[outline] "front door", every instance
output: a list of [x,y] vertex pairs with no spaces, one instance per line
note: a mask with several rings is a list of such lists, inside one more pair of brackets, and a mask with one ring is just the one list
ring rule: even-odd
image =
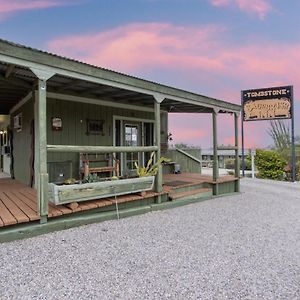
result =
[[[140,123],[130,122],[124,122],[124,145],[130,147],[134,147],[141,146],[141,125]],[[136,152],[129,152],[124,154],[124,163],[123,163],[125,174],[131,176],[136,174],[136,170],[135,163],[137,163],[140,167],[141,163],[141,154]]]
[[[154,123],[150,121],[141,121],[132,119],[125,120],[119,119],[115,119],[114,128],[114,146],[127,146],[131,147],[144,146],[153,146],[154,136],[153,132],[154,128]],[[128,153],[116,153],[115,157],[120,161],[120,174],[127,176],[132,176],[136,175],[136,171],[135,162],[140,166],[144,166],[146,165],[151,153],[147,152],[130,152]]]

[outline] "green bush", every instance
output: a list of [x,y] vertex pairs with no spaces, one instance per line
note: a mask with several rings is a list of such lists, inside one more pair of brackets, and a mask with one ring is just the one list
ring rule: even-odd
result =
[[[249,154],[245,156],[245,170],[252,170],[251,157],[251,155]],[[242,161],[240,164],[240,165],[242,169]]]
[[235,159],[228,159],[230,158],[224,160],[224,164],[226,169],[234,169],[235,167]]
[[282,180],[284,176],[284,167],[287,163],[285,160],[278,152],[270,150],[263,150],[260,149],[256,150],[255,162],[256,168],[257,166],[258,172],[257,177],[262,178],[274,179],[278,180]]

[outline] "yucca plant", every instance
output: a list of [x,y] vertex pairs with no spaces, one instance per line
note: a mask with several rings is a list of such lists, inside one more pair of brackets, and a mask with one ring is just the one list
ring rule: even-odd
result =
[[99,182],[100,180],[100,179],[97,174],[98,173],[93,173],[91,174],[91,173],[89,174],[83,178],[82,182],[85,183]]
[[170,162],[170,159],[163,157],[160,158],[157,162],[153,164],[153,160],[154,158],[155,152],[152,152],[148,161],[146,167],[139,167],[137,163],[135,161],[135,166],[139,177],[151,176],[155,176],[157,174],[158,168],[162,163],[166,162]]

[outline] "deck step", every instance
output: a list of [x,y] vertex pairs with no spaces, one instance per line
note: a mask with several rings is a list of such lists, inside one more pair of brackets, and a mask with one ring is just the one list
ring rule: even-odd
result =
[[212,195],[212,189],[210,188],[202,188],[198,189],[180,192],[171,192],[169,195],[170,200],[174,201],[175,200],[195,199],[200,198],[211,197]]
[[197,190],[199,189],[206,188],[208,187],[206,183],[205,182],[202,182],[198,183],[186,183],[181,185],[175,186],[168,186],[168,183],[165,184],[166,187],[169,188],[171,193],[179,193],[187,191]]

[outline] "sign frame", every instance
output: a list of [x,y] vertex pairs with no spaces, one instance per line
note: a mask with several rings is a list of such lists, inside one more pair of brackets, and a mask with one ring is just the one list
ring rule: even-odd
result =
[[[253,121],[263,121],[283,119],[291,119],[293,112],[293,86],[280,86],[278,87],[274,87],[244,90],[241,91],[242,109],[242,117],[244,122]],[[245,116],[248,115],[248,118]]]
[[[274,120],[291,119],[291,170],[292,168],[291,176],[291,180],[293,183],[296,179],[296,165],[295,146],[294,123],[294,94],[292,85],[288,85],[286,86],[273,87],[245,90],[241,90],[241,102],[242,106],[241,125],[242,152],[242,176],[245,177],[245,166],[244,143],[244,122],[255,121],[267,121]],[[284,117],[280,116],[275,118],[275,117],[260,118],[245,120],[244,105],[248,102],[253,101],[257,101],[270,100],[270,96],[272,100],[273,99],[280,101],[284,98],[288,100],[290,104],[289,111],[289,117]],[[245,96],[249,97],[245,101]],[[289,98],[286,97],[289,96]],[[255,100],[252,99],[255,98]]]

